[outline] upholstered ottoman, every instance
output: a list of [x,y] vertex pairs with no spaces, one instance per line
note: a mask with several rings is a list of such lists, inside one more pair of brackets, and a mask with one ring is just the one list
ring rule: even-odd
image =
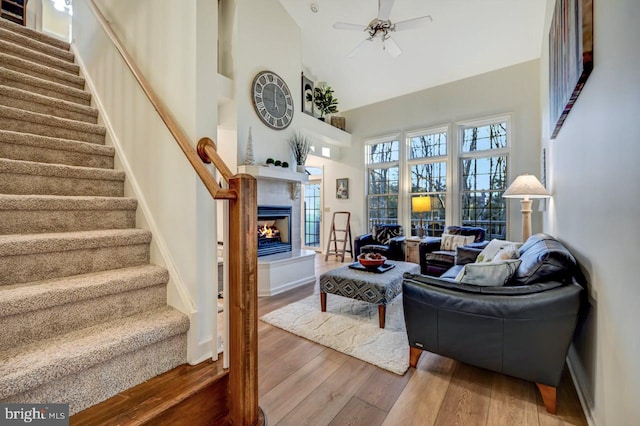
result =
[[420,268],[418,264],[398,261],[391,261],[387,260],[386,264],[394,264],[394,268],[382,273],[365,271],[349,268],[348,265],[326,272],[320,276],[320,286],[321,308],[322,312],[326,312],[326,297],[328,293],[363,301],[378,305],[379,321],[380,328],[385,328],[386,305],[392,301],[401,293],[403,276],[405,272],[412,273],[419,273]]

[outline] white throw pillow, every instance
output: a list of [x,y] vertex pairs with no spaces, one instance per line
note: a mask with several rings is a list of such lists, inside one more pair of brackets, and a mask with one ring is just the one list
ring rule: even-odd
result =
[[456,277],[456,281],[465,284],[480,286],[504,286],[515,272],[522,260],[517,259],[513,260],[502,261],[498,263],[470,263],[465,265]]
[[446,251],[455,251],[456,247],[465,245],[473,243],[475,240],[475,236],[471,235],[471,236],[458,235],[450,234],[442,234],[441,243],[441,250]]
[[476,263],[491,262],[501,249],[507,246],[514,245],[518,249],[522,244],[504,240],[492,239],[488,244],[479,254],[476,260]]
[[514,259],[519,259],[519,247],[515,244],[509,244],[500,249],[496,255],[495,255],[491,261],[493,263],[498,263],[502,261]]

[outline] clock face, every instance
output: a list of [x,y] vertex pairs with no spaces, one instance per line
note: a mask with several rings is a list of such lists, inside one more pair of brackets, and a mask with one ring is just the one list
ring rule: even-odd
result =
[[258,115],[265,124],[273,129],[282,130],[289,126],[292,120],[294,112],[293,99],[290,91],[284,80],[274,73],[269,71],[262,71],[255,76],[252,86],[253,105]]

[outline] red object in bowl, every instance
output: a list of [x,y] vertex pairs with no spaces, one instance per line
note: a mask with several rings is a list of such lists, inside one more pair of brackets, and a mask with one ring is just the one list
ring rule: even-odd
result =
[[374,259],[364,257],[368,254],[360,254],[362,255],[358,256],[358,260],[362,266],[369,268],[376,268],[384,264],[387,259],[386,257],[382,256],[378,258],[374,258]]

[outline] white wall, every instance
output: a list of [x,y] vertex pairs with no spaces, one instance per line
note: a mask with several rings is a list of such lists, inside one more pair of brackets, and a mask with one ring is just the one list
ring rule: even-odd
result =
[[[74,0],[73,42],[88,83],[93,88],[94,101],[101,109],[101,116],[109,130],[110,142],[116,147],[119,166],[127,172],[127,194],[138,199],[138,226],[153,231],[152,262],[168,267],[171,275],[168,291],[168,302],[191,316],[188,360],[193,364],[211,355],[212,339],[216,329],[214,285],[217,272],[214,247],[215,237],[213,203],[183,154],[99,25],[84,0]],[[194,145],[201,136],[215,136],[217,119],[215,78],[208,80],[209,76],[216,75],[217,2],[213,0],[190,0],[177,3],[167,0],[103,0],[98,3],[141,70]]]
[[640,323],[640,288],[635,267],[640,247],[640,232],[636,216],[640,208],[640,169],[637,164],[640,153],[640,128],[636,125],[640,111],[640,3],[636,0],[594,1],[594,69],[556,139],[549,141],[548,96],[548,29],[554,1],[548,0],[548,16],[541,65],[541,89],[543,137],[549,153],[548,165],[552,194],[549,211],[545,216],[545,230],[561,239],[576,256],[588,278],[592,307],[588,318],[579,328],[569,358],[594,423],[600,425],[637,425],[640,421],[640,343],[638,327]]
[[42,3],[38,10],[42,12],[41,22],[42,30],[45,33],[64,40],[69,41],[71,37],[71,29],[72,17],[65,11],[60,11],[54,8],[52,0],[37,0]]
[[[510,180],[523,173],[539,175],[540,163],[539,61],[535,60],[436,87],[342,113],[346,118],[348,130],[352,133],[353,145],[350,149],[343,149],[342,158],[350,158],[352,162],[360,164],[359,171],[348,177],[353,178],[351,209],[365,226],[366,206],[364,198],[364,153],[363,140],[423,128],[443,125],[495,115],[512,114],[512,148],[509,163]],[[509,201],[507,239],[521,240],[521,218],[519,200]],[[541,231],[540,213],[534,211],[532,218],[532,229],[533,233]]]
[[[278,0],[248,0],[236,2],[236,30],[233,36],[233,75],[237,113],[237,153],[239,165],[244,162],[249,125],[252,129],[255,163],[264,163],[268,157],[293,163],[287,139],[299,126],[298,119],[301,114],[300,98],[301,74],[302,69],[301,58],[300,30],[296,23],[286,12]],[[262,123],[255,111],[251,99],[251,84],[256,74],[263,70],[271,70],[283,78],[292,93],[294,104],[294,116],[291,124],[286,130],[272,130]]]

